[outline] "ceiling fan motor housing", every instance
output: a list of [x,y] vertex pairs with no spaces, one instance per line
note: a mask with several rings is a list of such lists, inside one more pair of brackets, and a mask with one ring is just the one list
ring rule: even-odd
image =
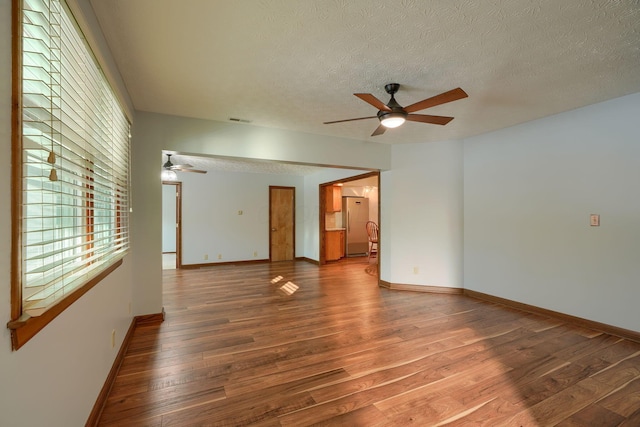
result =
[[170,169],[173,165],[171,161],[171,154],[166,154],[167,156],[167,162],[164,163],[163,166],[166,169]]
[[406,119],[407,113],[402,106],[398,104],[393,95],[399,90],[400,84],[395,83],[391,83],[384,86],[387,93],[391,95],[391,99],[386,105],[391,111],[379,110],[377,114],[378,118],[381,122],[386,119],[397,118]]

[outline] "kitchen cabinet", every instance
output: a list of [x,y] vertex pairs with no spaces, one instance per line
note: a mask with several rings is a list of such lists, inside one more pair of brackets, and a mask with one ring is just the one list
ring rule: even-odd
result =
[[344,237],[344,230],[329,230],[325,232],[325,259],[328,261],[333,261],[338,260],[345,256]]
[[328,213],[340,212],[342,209],[342,192],[340,186],[325,186],[325,212]]

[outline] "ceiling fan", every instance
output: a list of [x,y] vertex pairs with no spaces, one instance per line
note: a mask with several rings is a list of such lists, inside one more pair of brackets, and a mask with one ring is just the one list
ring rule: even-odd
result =
[[203,173],[203,174],[208,172],[204,170],[193,169],[193,166],[188,164],[179,164],[175,165],[171,162],[171,158],[172,154],[166,154],[167,160],[163,165],[164,170],[171,171],[188,172]]
[[390,100],[386,105],[381,101],[371,94],[365,93],[356,93],[354,95],[373,106],[379,110],[376,116],[372,116],[342,120],[324,122],[324,124],[331,124],[375,118],[380,119],[380,124],[371,135],[372,136],[383,134],[387,128],[394,128],[400,126],[406,121],[445,125],[451,121],[454,117],[439,116],[419,114],[411,114],[417,111],[443,104],[468,97],[467,93],[460,88],[457,88],[423,100],[405,107],[400,106],[395,99],[394,95],[398,90],[400,85],[396,83],[385,84],[385,91],[392,96]]

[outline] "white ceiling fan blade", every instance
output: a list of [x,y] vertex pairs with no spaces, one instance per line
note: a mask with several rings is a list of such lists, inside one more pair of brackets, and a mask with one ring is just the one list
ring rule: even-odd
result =
[[189,164],[172,164],[170,168],[172,169],[189,168],[193,168],[193,166]]
[[170,169],[172,170],[180,172],[190,172],[206,174],[207,172],[206,170],[202,170],[187,168],[183,168],[174,166]]

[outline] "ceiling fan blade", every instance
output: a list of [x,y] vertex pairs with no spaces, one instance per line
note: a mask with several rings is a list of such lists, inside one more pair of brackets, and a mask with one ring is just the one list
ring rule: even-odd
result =
[[352,118],[354,119],[339,120],[335,121],[323,122],[323,124],[330,124],[346,122],[353,121],[368,119],[377,118],[377,116],[368,116],[370,117]]
[[387,128],[381,124],[380,124],[371,135],[371,136],[375,136],[383,134],[386,130]]
[[193,166],[189,164],[174,164],[176,165],[171,165],[170,168],[173,169],[188,168],[192,168]]
[[456,88],[447,92],[442,93],[438,95],[410,105],[403,109],[408,113],[410,113],[446,103],[461,99],[468,97],[467,93],[460,88]]
[[455,118],[454,117],[440,116],[429,115],[417,114],[408,114],[406,118],[407,121],[435,124],[441,125],[445,125]]
[[386,111],[391,111],[391,110],[388,106],[371,94],[361,93],[356,93],[354,95],[373,106],[379,110]]
[[202,170],[186,168],[173,167],[171,170],[182,172],[190,172],[206,174],[207,172],[206,170]]

